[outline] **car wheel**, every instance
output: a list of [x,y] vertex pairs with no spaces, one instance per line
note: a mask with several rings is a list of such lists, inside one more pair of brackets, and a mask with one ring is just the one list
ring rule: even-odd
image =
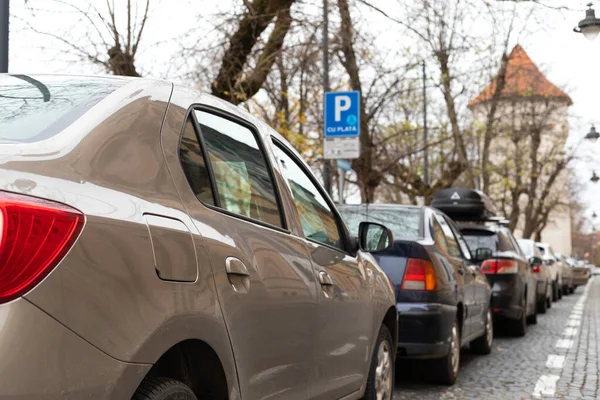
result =
[[557,293],[558,300],[559,299],[563,298],[562,297],[563,292],[562,290],[562,286],[558,286]]
[[541,314],[545,314],[547,310],[547,300],[548,299],[544,298],[542,300],[538,302],[537,307],[537,312],[539,312]]
[[558,301],[559,297],[558,296],[558,285],[556,281],[555,280],[552,284],[552,299],[554,302]]
[[173,379],[158,377],[146,377],[142,382],[134,394],[131,400],[197,400],[197,398],[193,392],[188,386],[181,382]]
[[488,308],[486,315],[485,326],[485,330],[484,334],[480,337],[471,342],[470,347],[472,352],[479,354],[486,355],[491,353],[493,338],[493,320],[491,310]]
[[552,307],[552,298],[551,296],[546,299],[547,309],[551,309]]
[[526,335],[527,318],[526,295],[524,295],[521,306],[522,310],[522,316],[517,320],[512,321],[513,329],[515,336],[522,337]]
[[393,396],[394,382],[394,361],[392,339],[390,332],[386,326],[382,325],[380,330],[375,348],[372,357],[365,393],[363,400],[391,400]]
[[570,294],[573,294],[575,290],[575,289],[572,285],[569,289]]
[[535,311],[533,314],[527,317],[527,323],[534,325],[537,324],[537,314]]
[[438,360],[432,360],[434,373],[440,383],[447,385],[453,385],[457,378],[460,361],[460,336],[459,332],[458,321],[455,319],[452,329],[448,355]]

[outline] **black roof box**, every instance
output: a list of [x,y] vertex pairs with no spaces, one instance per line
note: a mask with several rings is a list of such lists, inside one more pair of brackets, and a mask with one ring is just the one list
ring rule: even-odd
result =
[[478,190],[453,188],[440,190],[436,193],[432,202],[431,206],[438,209],[446,214],[451,218],[455,220],[473,221],[493,220],[497,213],[496,209],[492,202],[486,194]]

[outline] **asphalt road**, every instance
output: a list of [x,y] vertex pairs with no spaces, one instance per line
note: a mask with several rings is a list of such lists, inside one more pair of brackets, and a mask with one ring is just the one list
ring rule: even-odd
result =
[[451,387],[436,385],[429,380],[428,364],[423,362],[397,363],[395,399],[504,399],[508,400],[545,398],[556,399],[595,399],[600,397],[598,373],[599,369],[600,325],[600,276],[591,280],[586,287],[579,287],[573,295],[565,296],[543,315],[538,315],[538,325],[529,325],[526,336],[522,338],[515,338],[497,331],[491,355],[481,356],[471,354],[466,348],[461,355],[461,366],[456,384]]

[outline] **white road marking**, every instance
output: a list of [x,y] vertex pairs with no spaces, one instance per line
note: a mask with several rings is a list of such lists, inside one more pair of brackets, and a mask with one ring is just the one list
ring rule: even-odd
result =
[[582,319],[582,315],[571,315],[570,318],[572,320],[578,320]]
[[538,380],[535,387],[533,394],[534,397],[540,397],[543,395],[554,396],[556,392],[557,381],[561,378],[557,375],[542,375]]
[[571,348],[573,344],[573,340],[565,339],[559,339],[556,344],[555,348],[569,349]]
[[571,319],[567,321],[567,326],[574,327],[580,326],[581,322],[580,320]]
[[564,332],[563,330],[563,335],[566,337],[571,337],[576,335],[577,333],[577,329],[575,328],[565,328]]
[[564,368],[565,356],[557,355],[549,355],[546,363],[546,367],[551,368],[555,368],[560,369]]

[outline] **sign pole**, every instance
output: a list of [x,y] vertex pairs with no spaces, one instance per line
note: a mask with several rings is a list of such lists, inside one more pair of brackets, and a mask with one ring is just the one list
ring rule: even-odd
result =
[[429,183],[429,169],[428,138],[427,115],[427,91],[426,84],[427,86],[426,64],[424,59],[422,63],[423,79],[423,134],[424,156],[424,182],[427,186]]
[[9,42],[9,0],[0,0],[0,73],[8,73]]
[[[323,35],[322,39],[323,53],[323,93],[329,92],[329,65],[328,42],[328,0],[323,0]],[[330,197],[332,196],[332,178],[331,163],[328,159],[324,158],[323,173],[324,188]],[[324,132],[322,136],[326,136]]]

